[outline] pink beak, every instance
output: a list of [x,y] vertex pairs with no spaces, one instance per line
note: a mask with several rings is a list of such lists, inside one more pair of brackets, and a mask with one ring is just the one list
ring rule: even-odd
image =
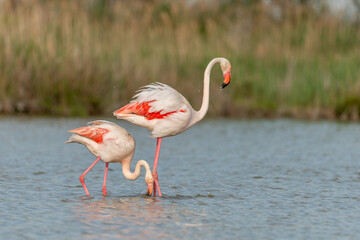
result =
[[146,194],[147,196],[151,196],[153,191],[153,184],[151,183],[147,183],[147,190]]
[[223,75],[224,79],[223,83],[221,87],[222,90],[224,88],[230,83],[231,79],[231,70],[230,70],[224,74]]

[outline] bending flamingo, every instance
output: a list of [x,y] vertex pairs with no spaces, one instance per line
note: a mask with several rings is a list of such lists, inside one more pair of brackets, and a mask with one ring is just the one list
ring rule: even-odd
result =
[[161,143],[163,137],[173,136],[183,132],[201,120],[205,115],[208,109],[209,103],[209,94],[210,72],[215,63],[219,63],[223,74],[224,80],[221,89],[227,86],[231,80],[231,64],[226,58],[214,58],[208,65],[205,70],[204,77],[203,96],[202,105],[199,111],[195,111],[187,100],[177,91],[166,84],[158,83],[148,85],[142,88],[133,98],[131,102],[113,113],[118,119],[123,119],[135,124],[145,127],[151,131],[151,137],[157,138],[157,143],[153,167],[154,187],[154,196],[156,196],[156,189],[160,197],[161,195],[157,172],[157,167]]
[[106,163],[103,186],[103,195],[107,196],[106,185],[107,172],[109,163],[118,162],[122,163],[122,171],[125,177],[130,180],[134,180],[139,177],[141,170],[141,166],[144,166],[146,171],[145,180],[147,184],[147,195],[151,196],[153,189],[154,180],[151,173],[151,170],[147,162],[143,160],[138,161],[134,172],[130,173],[130,166],[135,150],[135,142],[133,138],[126,130],[115,124],[107,121],[97,120],[98,121],[89,122],[87,126],[68,131],[74,133],[66,143],[79,143],[85,145],[91,153],[98,157],[80,177],[80,181],[83,186],[86,193],[89,197],[89,193],[85,184],[84,179],[85,176],[100,159]]

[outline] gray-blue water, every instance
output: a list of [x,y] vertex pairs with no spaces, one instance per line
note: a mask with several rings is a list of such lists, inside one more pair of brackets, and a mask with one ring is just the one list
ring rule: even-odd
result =
[[[78,178],[95,159],[84,146],[77,144],[64,144],[70,134],[66,131],[85,125],[90,119],[13,118],[2,117],[0,121],[0,239],[211,239],[360,239],[360,125],[325,122],[304,122],[284,120],[270,120],[240,121],[220,119],[203,121],[183,134],[163,140],[158,169],[163,198],[145,197],[146,187],[143,174],[135,181],[129,181],[122,176],[120,164],[110,164],[107,183],[108,197],[102,197],[102,183],[105,163],[99,162],[84,179],[92,197],[86,197]],[[108,119],[126,128],[134,137],[138,145],[132,164],[132,170],[137,160],[145,158],[152,166],[156,141],[148,137],[147,130],[116,119]]]

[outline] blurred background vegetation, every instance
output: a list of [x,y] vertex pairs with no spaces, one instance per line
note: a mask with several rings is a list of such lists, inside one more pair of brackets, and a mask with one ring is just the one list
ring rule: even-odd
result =
[[111,112],[129,101],[139,87],[157,81],[165,83],[175,88],[187,98],[196,110],[200,107],[202,94],[203,73],[207,64],[212,58],[220,56],[228,58],[232,65],[232,83],[223,91],[219,91],[222,79],[220,68],[216,67],[212,72],[210,103],[210,116],[248,117],[294,117],[316,119],[322,118],[359,120],[360,110],[360,2],[352,0],[353,15],[341,12],[334,13],[325,1],[256,0],[193,1],[139,0],[52,0],[1,0],[0,5],[0,114],[22,113],[67,116],[104,115],[111,116]]

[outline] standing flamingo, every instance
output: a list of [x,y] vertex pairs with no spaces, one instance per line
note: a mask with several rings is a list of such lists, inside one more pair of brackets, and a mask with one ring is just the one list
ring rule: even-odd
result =
[[144,166],[146,171],[145,180],[147,184],[147,195],[151,196],[153,189],[154,180],[151,173],[151,170],[147,162],[143,160],[138,161],[134,172],[130,173],[130,166],[135,150],[135,142],[133,138],[126,130],[115,124],[107,121],[97,120],[98,121],[89,122],[87,126],[68,131],[76,134],[71,135],[69,139],[66,143],[79,143],[85,145],[91,153],[98,157],[80,177],[80,181],[88,197],[89,193],[85,184],[84,179],[85,176],[100,159],[106,163],[103,186],[103,195],[107,196],[106,185],[106,181],[109,162],[120,162],[122,165],[122,171],[125,177],[130,180],[134,180],[139,177],[141,170],[141,166]]
[[144,87],[134,96],[131,102],[113,113],[118,119],[124,119],[132,123],[145,127],[151,131],[151,137],[157,138],[157,143],[153,168],[154,186],[154,196],[156,196],[156,189],[160,197],[161,195],[157,172],[157,167],[161,143],[163,137],[173,136],[183,132],[201,120],[205,115],[208,109],[209,103],[209,94],[210,72],[215,63],[219,63],[223,74],[224,80],[221,89],[227,86],[231,80],[231,66],[229,61],[224,58],[215,58],[207,65],[204,75],[204,83],[202,105],[199,111],[195,111],[187,100],[176,90],[165,84],[159,83],[151,84]]

